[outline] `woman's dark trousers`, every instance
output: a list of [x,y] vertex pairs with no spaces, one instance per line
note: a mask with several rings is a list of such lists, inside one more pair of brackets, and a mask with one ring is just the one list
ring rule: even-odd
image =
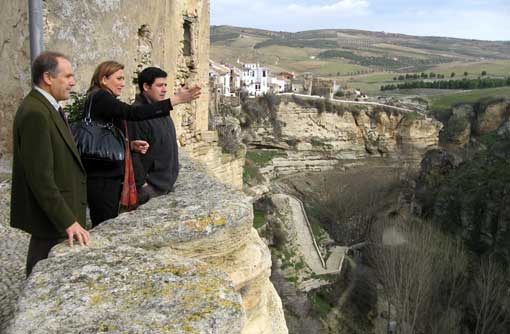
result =
[[87,181],[87,195],[91,221],[93,226],[94,227],[106,220],[117,217],[119,212],[119,205],[122,186],[122,178],[111,178],[89,177]]

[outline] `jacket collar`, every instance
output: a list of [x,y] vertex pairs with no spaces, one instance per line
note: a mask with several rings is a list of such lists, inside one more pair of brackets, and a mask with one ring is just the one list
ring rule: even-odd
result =
[[150,104],[150,101],[142,94],[137,94],[135,97],[135,102],[138,104]]
[[55,98],[50,94],[41,88],[37,86],[34,86],[34,89],[43,95],[50,103],[57,112],[61,106],[59,104]]
[[73,138],[71,133],[69,129],[62,118],[59,113],[55,112],[54,107],[46,97],[40,92],[36,89],[32,89],[28,96],[32,97],[44,104],[50,113],[51,118],[67,146],[68,146],[77,160],[80,166],[85,173],[85,169],[82,163],[81,158]]

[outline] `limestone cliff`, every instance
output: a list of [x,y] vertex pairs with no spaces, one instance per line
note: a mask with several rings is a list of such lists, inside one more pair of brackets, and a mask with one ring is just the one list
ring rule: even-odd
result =
[[367,104],[349,104],[322,100],[285,97],[274,103],[274,113],[266,117],[262,117],[245,127],[245,137],[248,143],[254,146],[286,149],[286,157],[275,157],[264,171],[275,176],[300,171],[319,171],[331,168],[341,160],[359,160],[371,157],[386,157],[406,160],[413,163],[419,163],[421,156],[427,149],[437,146],[441,123],[417,112],[403,111],[398,108],[384,107]]
[[64,242],[53,249],[50,258],[39,263],[23,288],[7,333],[86,333],[91,332],[132,333],[209,333],[278,334],[287,332],[280,299],[269,280],[271,263],[269,250],[252,227],[253,214],[251,201],[242,194],[214,180],[184,157],[182,170],[174,191],[167,196],[154,199],[138,209],[106,222],[92,230],[93,246],[69,248]]
[[456,106],[450,110],[438,112],[440,118],[445,125],[440,135],[441,143],[445,146],[458,149],[462,149],[474,144],[475,146],[479,141],[483,144],[490,144],[493,140],[497,130],[504,131],[510,116],[510,100],[506,99],[492,99],[469,104],[461,104]]

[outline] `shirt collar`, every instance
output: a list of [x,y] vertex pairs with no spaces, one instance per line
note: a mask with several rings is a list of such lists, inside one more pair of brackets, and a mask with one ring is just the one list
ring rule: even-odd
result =
[[50,103],[55,109],[57,112],[61,107],[55,98],[50,94],[44,90],[39,87],[34,85],[34,88],[44,96]]

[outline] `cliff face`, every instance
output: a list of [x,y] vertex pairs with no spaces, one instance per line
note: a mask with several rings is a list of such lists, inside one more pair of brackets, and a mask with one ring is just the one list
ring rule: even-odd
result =
[[441,133],[441,143],[448,147],[462,149],[471,144],[479,142],[486,144],[491,142],[490,138],[498,131],[505,131],[505,123],[507,123],[510,116],[510,100],[506,99],[498,99],[490,101],[484,101],[473,104],[462,104],[455,107],[449,112],[445,112],[442,116],[442,120],[445,126]]
[[321,112],[321,106],[284,97],[277,106],[272,118],[265,118],[258,122],[252,123],[246,131],[246,136],[250,144],[263,147],[285,148],[288,157],[278,157],[273,159],[272,164],[265,170],[276,175],[302,171],[319,171],[331,168],[340,160],[359,160],[371,157],[386,157],[406,160],[412,163],[419,163],[422,155],[427,149],[437,146],[442,123],[414,112],[410,112],[370,105],[345,105],[330,101],[330,108]]
[[437,223],[444,229],[462,237],[471,250],[479,254],[495,252],[508,264],[510,257],[510,174],[508,166],[510,159],[510,133],[509,128],[510,102],[505,100],[460,105],[452,109],[441,137],[445,149],[428,151],[422,162],[419,176],[416,183],[414,208],[417,213]]
[[93,243],[90,248],[77,246],[72,250],[64,242],[53,249],[50,258],[39,263],[27,281],[20,295],[14,317],[6,333],[24,333],[36,331],[51,333],[101,332],[124,333],[136,332],[153,333],[257,333],[278,334],[287,332],[280,299],[269,280],[271,264],[269,250],[252,227],[253,215],[251,203],[247,197],[219,183],[191,165],[189,159],[183,158],[183,167],[174,192],[167,196],[154,199],[137,210],[120,216],[97,227],[91,232]]

